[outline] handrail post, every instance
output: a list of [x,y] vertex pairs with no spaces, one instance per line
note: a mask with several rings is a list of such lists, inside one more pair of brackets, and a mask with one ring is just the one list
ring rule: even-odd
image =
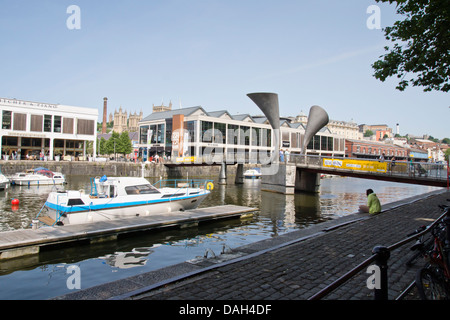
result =
[[388,267],[387,263],[390,256],[390,251],[387,247],[381,246],[376,246],[371,252],[375,255],[375,263],[379,268],[380,271],[379,286],[375,287],[374,300],[388,300],[388,278],[387,273]]

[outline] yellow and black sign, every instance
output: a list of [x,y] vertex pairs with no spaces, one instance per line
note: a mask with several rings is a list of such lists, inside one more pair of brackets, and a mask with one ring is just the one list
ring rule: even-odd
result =
[[387,173],[387,163],[382,161],[354,160],[356,159],[323,159],[323,167],[330,167],[351,170],[365,171],[372,172],[376,172]]

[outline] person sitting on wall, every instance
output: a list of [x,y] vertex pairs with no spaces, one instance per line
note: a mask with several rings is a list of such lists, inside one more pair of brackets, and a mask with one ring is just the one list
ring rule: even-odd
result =
[[376,214],[381,212],[381,205],[379,200],[377,196],[372,189],[368,189],[366,190],[367,200],[367,205],[360,205],[359,210],[359,211],[363,213]]

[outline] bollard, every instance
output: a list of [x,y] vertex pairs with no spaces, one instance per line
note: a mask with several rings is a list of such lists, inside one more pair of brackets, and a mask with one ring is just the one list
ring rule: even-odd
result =
[[375,292],[374,297],[375,300],[388,300],[388,279],[387,272],[388,268],[387,263],[390,256],[390,252],[388,248],[383,246],[377,246],[373,248],[372,253],[376,255],[375,260],[375,264],[379,267],[380,271],[380,288],[375,288]]

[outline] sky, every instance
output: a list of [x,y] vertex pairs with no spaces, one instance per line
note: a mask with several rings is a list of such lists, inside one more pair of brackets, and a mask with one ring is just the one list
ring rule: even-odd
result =
[[[260,110],[246,95],[253,92],[273,92],[279,94],[280,116],[295,116],[302,112],[307,115],[311,106],[318,105],[325,109],[332,120],[353,121],[359,124],[386,124],[395,130],[398,122],[401,134],[430,135],[436,138],[450,137],[449,125],[450,105],[448,92],[424,92],[421,87],[409,87],[403,92],[396,90],[397,78],[382,82],[374,78],[371,65],[385,52],[383,47],[390,45],[381,29],[368,28],[374,22],[379,21],[382,29],[403,18],[396,14],[394,5],[378,3],[373,0],[143,0],[0,0],[0,97],[94,108],[98,108],[101,122],[104,96],[108,98],[108,113],[121,108],[131,113],[143,111],[144,117],[152,112],[152,105],[173,104],[173,108],[201,106],[207,111],[227,110],[232,114],[261,114]],[[367,9],[373,5],[378,5],[380,16]],[[79,13],[68,9],[72,5],[79,7]]]

